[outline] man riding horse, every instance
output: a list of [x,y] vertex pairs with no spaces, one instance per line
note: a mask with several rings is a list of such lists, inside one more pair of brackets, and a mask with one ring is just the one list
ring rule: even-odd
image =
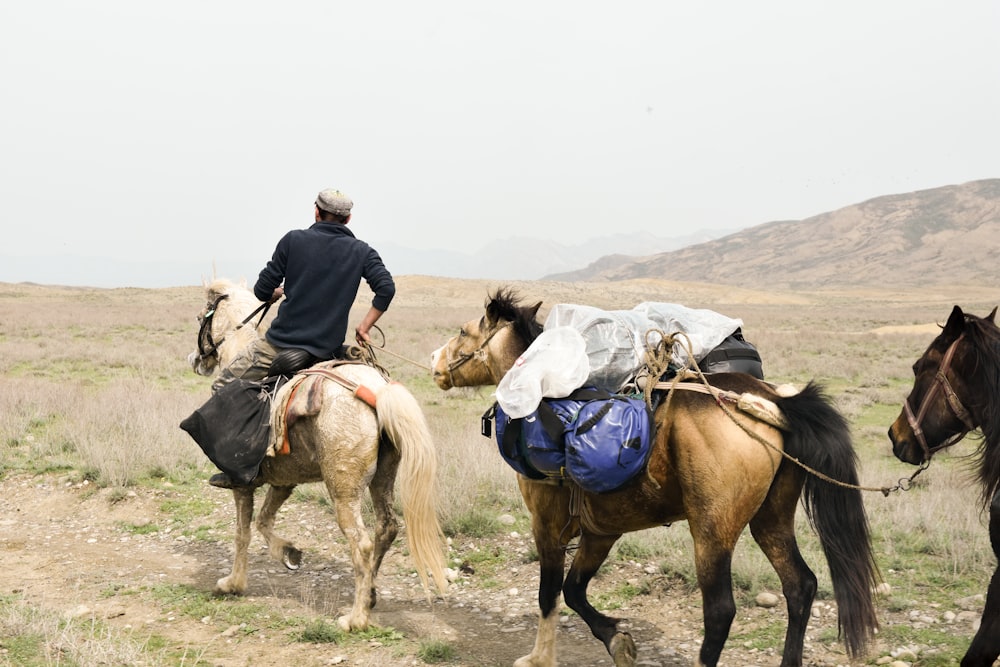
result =
[[[287,373],[320,361],[345,357],[346,349],[344,343],[351,309],[363,278],[374,293],[371,306],[355,330],[355,338],[359,343],[368,342],[370,329],[387,309],[395,294],[394,280],[377,252],[348,229],[353,203],[348,196],[336,189],[323,189],[315,200],[314,223],[308,228],[289,231],[278,242],[271,259],[260,273],[252,292],[259,300],[273,302],[285,297],[265,336],[257,338],[246,352],[221,371],[212,388],[213,392],[237,378],[256,380],[275,374],[272,368],[279,356]],[[210,485],[232,489],[237,483],[223,472],[209,478]]]

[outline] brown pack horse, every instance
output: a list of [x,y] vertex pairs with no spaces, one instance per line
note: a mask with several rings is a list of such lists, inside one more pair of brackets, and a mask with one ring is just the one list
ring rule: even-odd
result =
[[[637,653],[633,637],[618,628],[618,620],[598,612],[587,599],[587,588],[615,542],[624,534],[686,519],[694,542],[697,577],[703,600],[705,635],[697,665],[711,667],[717,665],[736,613],[730,566],[735,546],[746,525],[780,577],[789,617],[781,666],[802,666],[804,637],[818,581],[799,553],[794,530],[794,514],[804,487],[806,510],[820,538],[830,569],[838,609],[839,629],[851,654],[864,654],[877,627],[872,587],[880,580],[872,554],[867,521],[859,491],[817,479],[781,455],[781,449],[804,464],[846,484],[857,484],[856,461],[846,422],[814,384],[794,396],[781,398],[771,386],[744,374],[714,374],[711,385],[721,389],[753,393],[776,402],[790,425],[785,432],[742,415],[729,418],[708,394],[678,390],[654,412],[656,432],[646,471],[618,490],[600,495],[578,491],[572,483],[561,485],[518,476],[518,484],[532,518],[532,529],[540,564],[539,624],[533,651],[516,661],[516,667],[550,667],[556,664],[555,641],[560,593],[606,648],[617,667],[635,666]],[[487,299],[485,316],[471,321],[433,355],[433,376],[439,388],[496,384],[542,330],[537,318],[538,304],[525,307],[511,290],[501,289]],[[563,575],[567,544],[576,536],[580,537],[569,570]],[[772,450],[756,438],[774,444]]]
[[[956,304],[941,332],[913,366],[914,384],[900,414],[890,428],[888,434],[896,457],[905,462],[925,466],[935,452],[955,444],[971,431],[980,427],[982,435],[977,454],[982,506],[989,510],[989,533],[993,552],[1000,563],[1000,329],[995,325],[996,307],[985,319],[965,312]],[[981,625],[961,663],[961,667],[991,667],[1000,655],[1000,564],[989,583]]]
[[[399,383],[388,383],[377,370],[361,364],[338,366],[338,373],[376,393],[374,410],[337,382],[312,377],[311,381],[322,382],[322,405],[317,414],[297,419],[288,430],[290,453],[264,458],[259,477],[269,487],[255,524],[268,546],[269,555],[294,570],[301,565],[302,552],[290,542],[273,533],[276,513],[298,484],[323,481],[334,506],[337,522],[349,544],[355,583],[354,607],[337,622],[346,631],[367,629],[370,621],[369,611],[376,603],[376,576],[387,551],[397,535],[398,523],[394,508],[394,486],[398,476],[406,535],[411,556],[425,588],[429,591],[428,572],[441,592],[447,587],[444,571],[444,543],[436,512],[436,453],[424,416],[414,397]],[[199,351],[189,356],[194,371],[204,376],[228,365],[261,331],[241,323],[260,304],[249,290],[223,279],[206,286],[206,304],[200,313]],[[217,594],[243,594],[247,586],[247,554],[254,508],[254,488],[237,488],[233,489],[237,515],[234,562],[231,573],[216,583]],[[367,487],[374,508],[374,541],[362,518],[362,504]],[[279,405],[292,385],[291,381],[279,390],[273,404]]]

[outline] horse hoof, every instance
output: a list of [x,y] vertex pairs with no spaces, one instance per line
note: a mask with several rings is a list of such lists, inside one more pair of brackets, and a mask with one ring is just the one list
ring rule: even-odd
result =
[[283,551],[282,560],[286,568],[293,571],[298,570],[301,566],[303,553],[298,549],[288,545]]
[[615,667],[634,667],[636,663],[637,651],[635,644],[630,634],[626,632],[618,632],[612,639],[609,648],[609,653],[613,659]]
[[358,622],[352,619],[351,615],[344,615],[338,618],[337,623],[340,629],[345,632],[350,633],[356,631],[362,631],[367,629],[368,625],[367,621],[363,622]]
[[219,596],[232,595],[238,596],[243,594],[244,592],[243,588],[234,586],[229,580],[229,576],[218,580],[212,594]]

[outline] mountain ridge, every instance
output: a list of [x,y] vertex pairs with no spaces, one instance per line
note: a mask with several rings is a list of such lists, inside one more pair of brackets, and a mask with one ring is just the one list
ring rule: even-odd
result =
[[875,285],[904,287],[991,282],[1000,285],[1000,265],[994,256],[1000,237],[1000,179],[986,179],[907,193],[885,195],[801,220],[772,221],[682,249],[636,257],[627,262],[610,256],[600,258],[581,270],[545,275],[547,281],[611,281],[644,278],[655,278],[789,289]]

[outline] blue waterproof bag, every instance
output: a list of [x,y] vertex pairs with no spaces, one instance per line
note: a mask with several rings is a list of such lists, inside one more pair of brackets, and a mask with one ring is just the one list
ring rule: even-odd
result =
[[508,464],[518,472],[532,479],[571,479],[587,491],[604,492],[618,488],[643,468],[649,453],[652,429],[649,413],[643,400],[611,394],[602,390],[588,387],[576,390],[569,397],[556,399],[545,398],[535,412],[523,418],[510,419],[496,403],[483,415],[482,434],[489,438],[490,422],[495,422],[497,444],[501,455]]
[[615,396],[606,400],[588,402],[579,410],[575,421],[565,434],[566,469],[568,475],[581,487],[591,492],[602,493],[617,489],[635,476],[645,466],[650,449],[651,435],[651,417],[643,399]]

